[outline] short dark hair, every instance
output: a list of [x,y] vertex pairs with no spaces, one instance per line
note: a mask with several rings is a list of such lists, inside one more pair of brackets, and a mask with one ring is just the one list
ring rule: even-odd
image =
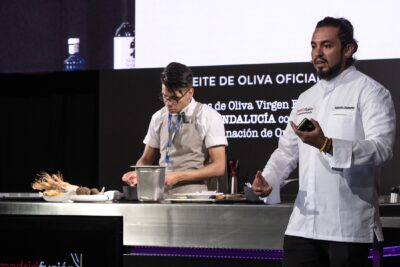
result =
[[183,64],[175,62],[170,62],[161,73],[160,77],[162,84],[166,86],[169,90],[176,91],[192,87],[193,83],[193,73],[191,69],[187,66]]
[[[354,50],[353,54],[358,50],[358,46],[357,41],[354,37],[354,30],[353,26],[350,21],[344,18],[336,18],[330,17],[328,16],[323,19],[317,23],[316,28],[323,27],[335,27],[339,29],[338,34],[339,40],[340,38],[342,50],[349,44],[353,44],[354,48]],[[353,57],[348,60],[348,65],[352,65],[355,61],[354,57]]]

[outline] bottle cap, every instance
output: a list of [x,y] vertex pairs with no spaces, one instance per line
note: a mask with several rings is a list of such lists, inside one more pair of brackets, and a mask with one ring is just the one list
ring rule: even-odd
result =
[[69,46],[71,44],[79,44],[80,42],[80,38],[68,38],[68,42]]

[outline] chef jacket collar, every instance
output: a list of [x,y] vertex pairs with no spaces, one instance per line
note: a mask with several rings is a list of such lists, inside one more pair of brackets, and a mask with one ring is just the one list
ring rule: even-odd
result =
[[187,106],[182,109],[180,113],[183,113],[188,116],[191,116],[196,106],[196,102],[197,103],[193,97],[192,98],[190,102]]
[[355,68],[353,65],[349,67],[342,72],[331,80],[326,80],[322,79],[320,80],[320,84],[325,93],[329,93],[330,92],[336,87],[342,83],[345,79],[345,78],[348,74],[349,73],[355,70]]

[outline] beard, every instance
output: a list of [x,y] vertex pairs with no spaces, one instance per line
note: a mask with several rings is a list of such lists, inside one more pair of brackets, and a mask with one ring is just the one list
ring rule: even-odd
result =
[[330,80],[337,76],[340,72],[341,71],[342,61],[339,62],[333,66],[328,68],[327,70],[318,70],[317,68],[317,76],[321,79]]

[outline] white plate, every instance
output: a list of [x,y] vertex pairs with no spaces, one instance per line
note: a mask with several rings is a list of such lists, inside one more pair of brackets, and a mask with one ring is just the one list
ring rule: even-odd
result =
[[165,168],[165,166],[153,165],[132,165],[129,167],[134,168],[145,168],[156,169],[160,169]]
[[68,191],[66,192],[56,196],[47,196],[43,195],[43,199],[49,202],[64,202],[68,201],[73,194],[75,194],[75,191]]
[[103,202],[109,200],[109,198],[107,195],[103,194],[100,194],[96,195],[72,195],[69,199],[75,202]]
[[224,193],[217,193],[214,191],[201,191],[203,192],[187,193],[177,193],[172,195],[176,198],[183,199],[199,199],[203,200],[205,199],[209,199],[218,195],[222,195]]
[[185,203],[213,203],[217,201],[214,199],[209,198],[207,199],[199,199],[191,198],[193,199],[183,198],[167,198],[169,199],[165,199],[165,201]]

